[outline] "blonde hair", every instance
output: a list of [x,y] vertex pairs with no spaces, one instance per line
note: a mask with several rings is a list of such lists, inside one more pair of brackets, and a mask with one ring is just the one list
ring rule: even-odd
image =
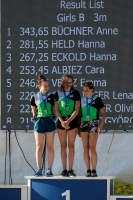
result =
[[[73,76],[72,76],[69,74],[65,74],[62,76],[61,83],[61,90],[64,90],[65,87],[67,87],[68,79],[72,79],[73,82]],[[72,89],[75,89],[73,87],[72,85]]]

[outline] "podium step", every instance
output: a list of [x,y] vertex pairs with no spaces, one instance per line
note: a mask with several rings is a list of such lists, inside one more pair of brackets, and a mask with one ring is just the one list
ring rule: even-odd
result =
[[27,185],[0,185],[0,200],[27,200],[27,193],[28,189]]
[[71,178],[69,177],[55,177],[57,176],[51,177],[44,177],[46,176],[41,177],[37,177],[31,176],[33,177],[25,177],[28,181],[28,200],[79,200],[89,200],[87,199],[94,200],[110,200],[110,195],[113,195],[114,187],[114,181],[115,177],[103,177],[105,176],[97,177],[85,177],[79,176]]
[[110,200],[133,200],[133,195],[112,195],[111,197],[110,195]]

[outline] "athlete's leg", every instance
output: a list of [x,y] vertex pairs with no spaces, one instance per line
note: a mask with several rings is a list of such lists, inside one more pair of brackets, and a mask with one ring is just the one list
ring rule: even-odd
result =
[[69,155],[69,170],[71,170],[73,166],[74,158],[74,153],[75,155],[74,149],[74,145],[77,133],[77,129],[71,129],[73,130],[69,130],[68,133],[68,141]]
[[65,170],[67,166],[66,167],[67,156],[66,152],[67,144],[67,134],[66,130],[58,129],[58,134],[61,147],[61,156],[62,162],[63,170]]
[[46,136],[46,144],[48,152],[48,167],[51,168],[52,168],[53,163],[54,159],[54,138],[55,132],[50,132],[52,133],[47,133]]
[[95,133],[91,133],[89,134],[90,142],[90,149],[91,155],[92,169],[96,169],[97,163],[97,157],[96,146],[98,137],[98,133],[94,132]]
[[36,132],[34,132],[35,137],[36,149],[36,161],[38,169],[40,169],[42,166],[42,152],[44,144],[44,140],[45,134],[40,134]]
[[87,132],[81,132],[81,136],[84,152],[84,159],[87,170],[90,169],[90,161],[89,146],[89,133]]

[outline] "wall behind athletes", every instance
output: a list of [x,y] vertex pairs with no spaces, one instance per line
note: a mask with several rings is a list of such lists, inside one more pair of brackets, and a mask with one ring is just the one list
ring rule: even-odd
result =
[[[16,137],[13,131],[11,133],[2,131],[0,133],[0,184],[27,184],[26,180],[23,176],[30,176],[34,175],[34,170],[36,170],[35,151],[35,143],[34,136],[33,132],[16,132]],[[97,172],[99,176],[116,176],[118,181],[133,183],[133,143],[132,145],[133,137],[133,133],[129,132],[128,133],[124,132],[123,133],[112,131],[99,135],[97,146],[98,158]],[[86,170],[83,159],[83,150],[82,146],[81,139],[77,136],[75,144],[75,157],[73,170],[74,168],[76,175],[80,176],[84,176]],[[53,172],[55,176],[58,176],[62,170],[61,160],[60,155],[60,146],[57,133],[55,136],[55,157],[53,167]],[[45,164],[45,172],[48,166],[47,161],[47,153],[46,151]]]

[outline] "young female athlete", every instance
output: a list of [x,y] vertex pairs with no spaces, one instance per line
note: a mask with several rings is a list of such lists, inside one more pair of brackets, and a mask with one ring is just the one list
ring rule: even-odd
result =
[[39,89],[39,92],[38,92],[31,97],[31,106],[33,117],[35,122],[34,127],[34,131],[36,146],[36,161],[38,170],[37,171],[35,174],[35,176],[42,176],[42,154],[44,143],[44,137],[46,140],[46,144],[48,152],[48,165],[49,167],[47,171],[46,176],[53,176],[52,167],[54,159],[54,138],[55,124],[53,120],[54,97],[54,95],[49,92],[49,84],[47,78],[46,80],[42,74],[39,75],[36,83]]
[[[59,139],[60,140],[61,148],[61,156],[63,168],[63,170],[60,176],[67,176],[72,177],[76,176],[73,169],[72,170],[74,158],[74,143],[76,138],[78,122],[77,117],[78,114],[80,109],[80,95],[78,91],[73,88],[73,78],[71,75],[67,74],[66,74],[62,76],[61,82],[61,86],[60,90],[56,91],[55,96],[55,111],[56,115],[58,118],[57,126]],[[67,170],[67,155],[66,151],[68,145],[69,152],[68,158],[69,162],[69,170]],[[67,141],[67,137],[68,135],[68,139]]]
[[[94,90],[94,86],[92,82],[85,82],[83,85],[83,89],[84,97],[81,98],[81,116],[80,133],[82,140],[84,152],[84,159],[87,170],[86,177],[91,177],[89,176],[96,177],[97,175],[96,169],[97,161],[96,144],[97,142],[98,134],[102,133],[102,127],[103,127],[106,116],[106,112],[104,104],[101,98],[93,94]],[[102,116],[101,122],[99,124],[99,112],[101,112]],[[90,153],[91,155],[91,161],[92,169],[91,171],[90,162]]]

